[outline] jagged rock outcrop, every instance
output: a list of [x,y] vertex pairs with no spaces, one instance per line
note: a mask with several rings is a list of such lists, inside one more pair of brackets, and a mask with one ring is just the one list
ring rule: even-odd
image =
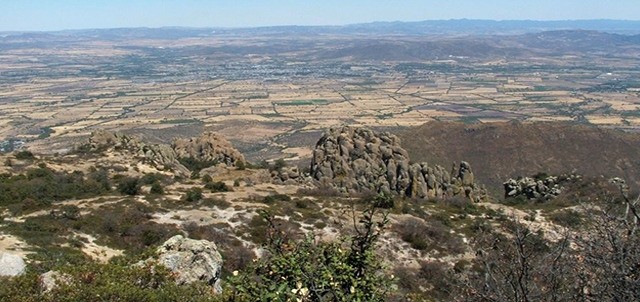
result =
[[17,255],[4,252],[0,254],[0,276],[10,276],[8,277],[18,276],[24,274],[26,270],[26,265],[22,257]]
[[475,184],[473,173],[469,164],[463,162],[449,173],[441,166],[424,163],[411,163],[407,152],[400,145],[399,139],[395,136],[388,133],[377,133],[369,129],[345,126],[327,130],[316,145],[313,155],[310,172],[311,177],[319,181],[347,191],[362,192],[366,190],[388,194],[400,194],[417,198],[440,198],[463,194],[475,201],[482,199],[486,194],[483,189]]
[[205,132],[199,137],[188,139],[176,139],[171,146],[178,156],[183,158],[190,157],[200,161],[212,161],[224,164],[228,166],[234,166],[240,162],[245,162],[244,156],[227,141],[224,137],[212,132]]
[[189,175],[190,171],[182,164],[180,163],[179,159],[189,157],[199,161],[210,161],[230,166],[235,166],[241,162],[245,162],[244,156],[237,150],[222,136],[209,132],[204,133],[200,137],[189,139],[176,139],[171,146],[163,144],[147,144],[133,137],[119,133],[114,133],[104,130],[97,130],[91,134],[87,143],[80,147],[89,151],[105,151],[109,150],[118,151],[125,151],[160,170],[171,169],[177,174],[184,175]]
[[524,196],[529,199],[548,200],[558,196],[562,191],[562,183],[570,180],[579,179],[580,175],[561,175],[562,176],[528,177],[514,179],[510,179],[503,183],[505,192],[505,198],[512,197]]
[[179,284],[185,284],[197,281],[203,281],[213,286],[217,294],[222,291],[220,283],[222,265],[223,261],[221,256],[215,243],[205,240],[197,240],[185,238],[181,235],[177,235],[169,239],[158,248],[157,253],[159,264],[163,265],[172,271],[176,276],[176,282]]
[[80,147],[93,151],[104,151],[108,150],[119,151],[124,151],[128,152],[160,170],[171,169],[178,174],[188,175],[190,171],[179,162],[176,153],[170,146],[162,144],[146,144],[133,137],[119,133],[114,133],[104,130],[98,130],[91,133],[87,144]]

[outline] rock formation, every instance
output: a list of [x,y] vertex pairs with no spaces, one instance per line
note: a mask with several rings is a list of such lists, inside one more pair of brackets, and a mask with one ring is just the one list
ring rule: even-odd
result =
[[473,173],[469,164],[463,162],[449,173],[441,166],[424,163],[411,163],[407,152],[400,145],[399,139],[395,136],[388,133],[377,133],[371,130],[363,128],[344,126],[327,130],[316,145],[313,155],[311,166],[311,177],[323,183],[352,192],[359,192],[370,191],[388,194],[400,194],[416,198],[438,198],[449,197],[463,194],[475,201],[482,199],[487,194],[475,184]]
[[170,146],[161,144],[146,144],[133,137],[119,133],[114,133],[104,130],[97,130],[91,134],[87,144],[83,145],[82,147],[91,151],[105,151],[109,150],[118,151],[125,151],[160,170],[171,169],[178,174],[189,175],[189,170],[180,163],[175,152]]
[[303,178],[298,168],[299,167],[283,167],[281,168],[270,171],[271,178],[275,183],[282,184],[295,184],[303,182]]
[[562,183],[571,180],[580,178],[580,175],[564,175],[558,176],[534,177],[536,178],[527,177],[515,179],[510,179],[503,183],[505,192],[505,198],[512,197],[524,196],[529,199],[548,200],[558,196],[562,191]]
[[26,266],[23,258],[17,255],[8,253],[0,253],[0,276],[10,276],[8,277],[18,276],[24,274],[26,270]]
[[197,240],[185,238],[181,235],[176,235],[168,240],[158,248],[157,253],[159,263],[165,266],[176,274],[178,284],[185,284],[197,281],[203,281],[213,286],[217,293],[222,292],[220,281],[222,265],[223,261],[215,243],[204,240]]
[[222,163],[228,166],[234,166],[240,162],[245,162],[244,156],[237,150],[223,137],[212,132],[205,132],[199,137],[188,139],[176,139],[172,145],[173,150],[176,152],[177,156],[183,158],[190,157],[200,161],[210,161]]
[[91,134],[87,143],[80,147],[90,151],[105,151],[109,150],[118,151],[124,151],[129,153],[160,170],[171,169],[176,173],[182,175],[189,175],[190,171],[183,165],[179,161],[180,158],[190,157],[199,161],[210,161],[219,163],[229,166],[235,166],[237,163],[245,161],[243,155],[237,150],[223,137],[210,132],[205,133],[199,137],[190,139],[176,139],[171,146],[163,144],[147,144],[127,135],[101,130],[97,130]]

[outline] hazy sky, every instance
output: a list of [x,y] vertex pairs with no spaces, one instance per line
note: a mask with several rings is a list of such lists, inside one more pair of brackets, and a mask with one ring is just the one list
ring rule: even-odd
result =
[[23,30],[53,30],[86,28],[179,26],[202,27],[246,27],[272,25],[333,25],[379,21],[408,21],[454,19],[464,18],[475,19],[517,20],[521,19],[544,20],[577,19],[615,19],[640,20],[640,0],[208,0],[16,0],[0,0],[0,31]]

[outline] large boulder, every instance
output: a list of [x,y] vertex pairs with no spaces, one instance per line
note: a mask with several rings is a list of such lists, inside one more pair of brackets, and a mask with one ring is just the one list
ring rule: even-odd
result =
[[407,151],[401,147],[399,138],[389,133],[378,133],[366,128],[344,126],[331,128],[325,132],[316,145],[313,155],[310,170],[311,177],[322,183],[331,185],[349,192],[358,192],[371,191],[379,193],[404,195],[416,198],[441,198],[459,195],[465,195],[474,201],[478,201],[486,196],[486,191],[475,184],[474,176],[470,166],[467,162],[463,162],[450,173],[438,165],[429,165],[425,163],[411,163]]
[[205,240],[197,240],[185,238],[181,235],[176,235],[168,240],[158,248],[157,252],[159,264],[163,265],[176,274],[178,284],[185,284],[197,281],[203,281],[213,286],[216,292],[220,293],[222,291],[220,283],[221,272],[223,261],[215,243]]
[[0,253],[0,276],[10,276],[8,277],[18,276],[24,274],[26,270],[26,265],[22,257],[18,255],[2,252],[4,253]]

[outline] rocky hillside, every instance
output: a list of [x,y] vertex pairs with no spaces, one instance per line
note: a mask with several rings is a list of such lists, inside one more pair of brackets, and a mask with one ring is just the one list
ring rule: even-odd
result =
[[316,145],[313,155],[310,171],[313,178],[319,181],[350,192],[370,192],[400,195],[417,198],[439,198],[463,195],[468,197],[475,201],[480,201],[486,193],[475,182],[473,173],[469,164],[462,161],[459,167],[453,166],[450,172],[438,165],[430,165],[426,162],[418,163],[412,163],[406,150],[401,147],[400,140],[394,135],[387,133],[378,133],[369,129],[345,126],[332,128],[325,132]]
[[[623,177],[632,187],[640,185],[640,163],[637,159],[640,152],[640,135],[584,125],[565,123],[529,123],[525,124],[517,122],[482,124],[469,124],[445,122],[430,122],[421,126],[401,131],[398,135],[411,158],[416,161],[426,161],[437,164],[446,165],[463,158],[474,166],[476,179],[491,189],[501,188],[503,182],[510,178],[514,178],[541,173],[552,175],[575,173],[585,176],[598,177],[602,175],[609,177]],[[493,193],[501,194],[500,190]]]

